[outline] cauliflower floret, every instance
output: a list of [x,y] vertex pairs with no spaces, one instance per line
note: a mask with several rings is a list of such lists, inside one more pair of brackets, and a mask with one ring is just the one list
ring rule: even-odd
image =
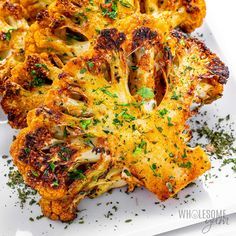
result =
[[[40,204],[45,215],[54,220],[68,221],[74,219],[78,203],[85,197],[96,197],[112,188],[128,185],[131,192],[135,186],[143,186],[152,192],[161,200],[165,200],[171,197],[210,168],[210,160],[201,147],[190,148],[187,144],[186,121],[192,115],[191,106],[193,102],[201,104],[217,98],[221,94],[228,75],[228,68],[197,39],[193,39],[178,31],[172,30],[166,35],[165,27],[162,22],[151,16],[137,14],[117,22],[113,28],[102,30],[93,47],[89,51],[70,61],[64,66],[58,77],[54,79],[42,105],[28,113],[28,127],[23,129],[11,147],[11,151],[14,161],[27,184],[38,191],[42,197]],[[204,80],[210,86],[205,91],[206,96],[199,96],[198,88]]]

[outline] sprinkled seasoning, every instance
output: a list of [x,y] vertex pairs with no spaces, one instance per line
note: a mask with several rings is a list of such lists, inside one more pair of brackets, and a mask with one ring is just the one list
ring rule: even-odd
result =
[[[17,204],[15,205],[20,204],[21,209],[22,207],[23,209],[26,203],[30,205],[30,206],[36,204],[37,202],[36,197],[37,199],[37,192],[29,187],[25,184],[23,179],[21,175],[18,170],[15,169],[12,164],[12,160],[8,159],[10,160],[7,160],[7,166],[9,170],[8,175],[5,177],[8,177],[7,186],[11,188],[13,193],[15,194],[15,192],[18,196],[19,201],[15,203]],[[7,155],[3,155],[3,159],[7,159]]]
[[124,223],[128,223],[132,222],[132,219],[128,219],[124,221],[126,222]]
[[[235,143],[236,139],[234,134],[234,130],[232,127],[233,122],[230,122],[230,115],[223,118],[219,118],[212,128],[208,124],[207,122],[199,121],[195,121],[196,129],[193,130],[193,134],[195,137],[195,143],[201,146],[205,149],[209,156],[215,159],[222,160],[222,166],[231,165],[233,170],[236,171],[236,158],[232,158],[236,155],[236,147]],[[201,116],[203,117],[208,113],[204,112]]]

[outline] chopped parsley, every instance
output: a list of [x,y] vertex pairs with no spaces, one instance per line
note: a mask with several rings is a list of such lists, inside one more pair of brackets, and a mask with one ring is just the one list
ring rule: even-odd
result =
[[[102,11],[102,16],[106,16],[114,20],[114,18],[115,20],[118,14],[117,0],[113,0],[112,3],[111,2],[111,0],[107,0],[109,1],[106,1],[104,5],[101,4],[100,6]],[[111,4],[110,3],[112,4],[111,6],[111,10],[107,8],[106,7],[107,4]]]
[[150,88],[144,87],[140,89],[137,91],[137,94],[141,96],[142,98],[146,99],[150,99],[154,98],[155,95],[154,94],[153,90]]
[[156,170],[157,168],[156,163],[153,163],[151,166],[152,171],[153,170]]
[[125,168],[124,173],[128,176],[132,176],[130,172],[126,169]]
[[[197,126],[193,133],[195,137],[194,143],[197,141],[197,144],[202,146],[207,152],[211,156],[215,159],[221,160],[222,163],[221,166],[222,167],[226,165],[231,165],[232,170],[236,171],[236,160],[235,156],[236,152],[235,140],[236,140],[234,127],[231,125],[235,124],[230,120],[230,114],[220,119],[218,116],[218,120],[213,127],[209,127],[206,119],[203,123],[203,120],[199,121],[195,121]],[[205,112],[200,115],[204,117],[207,113]],[[207,144],[206,142],[207,139]]]
[[163,118],[168,112],[169,111],[165,108],[161,110],[159,110],[159,115]]
[[62,160],[67,161],[68,161],[72,153],[72,150],[69,148],[64,146],[60,146],[59,145],[60,149],[58,153],[58,155]]
[[[141,154],[144,148],[145,149],[147,145],[147,144],[143,139],[140,144],[137,146],[135,148],[133,152],[134,157],[135,156]],[[145,150],[144,150],[145,152],[147,151]]]
[[121,114],[121,117],[127,121],[132,121],[136,119],[135,117],[129,114],[125,111],[124,110]]
[[94,67],[94,63],[91,61],[87,61],[87,64],[89,68],[93,68]]
[[10,29],[5,33],[5,37],[6,41],[10,41],[12,36],[11,37],[11,33],[15,30],[17,29],[12,28]]
[[49,165],[52,171],[53,172],[54,172],[56,167],[54,163],[52,162],[50,162]]
[[39,176],[38,172],[37,172],[33,170],[31,170],[31,172],[34,177],[38,177]]
[[36,87],[40,87],[45,84],[45,81],[36,74],[38,73],[34,70],[32,70],[31,73],[31,75],[33,79],[30,84],[31,86]]
[[52,181],[52,186],[54,187],[58,187],[59,186],[59,182],[58,179],[54,179],[53,183]]
[[122,126],[123,124],[123,122],[117,118],[114,118],[112,124],[116,126]]
[[188,71],[190,71],[194,69],[190,66],[186,66],[185,68],[185,72]]
[[35,66],[39,68],[43,68],[47,70],[49,70],[46,64],[38,63],[36,63]]
[[87,130],[89,125],[92,123],[92,120],[81,120],[80,123],[81,127],[85,130]]
[[68,173],[69,178],[72,180],[81,180],[86,178],[86,176],[84,175],[82,170],[78,170],[76,169]]
[[132,219],[128,219],[124,221],[126,222],[124,223],[128,223],[132,222]]
[[192,167],[192,163],[188,161],[189,162],[183,163],[182,163],[178,166],[180,167],[190,169]]
[[153,163],[150,167],[153,172],[153,175],[156,177],[161,177],[161,175],[159,172],[158,174],[156,173],[157,167],[156,163]]
[[168,123],[169,128],[170,127],[174,125],[175,124],[171,123],[171,117],[167,117]]
[[64,127],[63,134],[63,135],[64,138],[68,137],[69,134],[66,127]]
[[86,68],[82,68],[80,71],[80,74],[82,74],[86,73],[87,69]]
[[30,150],[27,146],[25,149],[24,147],[24,152],[27,154],[31,153],[30,152]]
[[179,100],[180,96],[181,95],[177,95],[176,91],[174,91],[172,96],[171,97],[172,100]]
[[184,150],[184,154],[183,152],[182,158],[186,158],[187,157],[187,153],[185,148]]
[[114,98],[118,98],[117,94],[114,94],[107,90],[107,88],[111,87],[109,85],[108,87],[104,87],[100,88],[100,92],[101,91],[105,94],[109,96]]

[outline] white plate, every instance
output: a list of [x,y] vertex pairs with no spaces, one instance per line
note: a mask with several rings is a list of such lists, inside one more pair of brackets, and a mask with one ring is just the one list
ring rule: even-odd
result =
[[[12,194],[12,190],[6,185],[7,178],[3,177],[9,170],[3,165],[7,162],[1,159],[0,164],[0,171],[1,175],[0,182],[0,236],[32,236],[44,235],[57,236],[94,235],[98,236],[111,235],[132,235],[136,236],[151,235],[194,224],[204,219],[181,219],[179,215],[179,210],[183,209],[192,210],[196,209],[198,210],[205,209],[224,210],[229,214],[236,211],[236,192],[232,190],[236,182],[236,174],[232,171],[230,167],[224,167],[219,173],[218,169],[220,162],[214,160],[212,163],[214,167],[210,172],[213,176],[216,172],[219,178],[213,178],[209,181],[205,181],[203,176],[196,182],[197,186],[190,187],[182,191],[178,194],[179,200],[173,199],[166,201],[165,203],[155,204],[158,200],[151,193],[141,189],[136,189],[135,192],[128,195],[124,193],[126,189],[116,190],[111,194],[107,194],[94,200],[85,199],[79,206],[80,212],[78,217],[67,229],[63,229],[66,225],[59,222],[54,222],[45,218],[31,222],[28,218],[37,216],[41,214],[40,209],[37,205],[31,206],[27,206],[22,210],[18,203],[15,207],[17,200],[17,194]],[[215,119],[214,114],[220,117],[224,117],[228,114],[232,115],[230,119],[236,121],[236,112],[232,105],[232,101],[236,101],[236,82],[231,76],[225,90],[224,97],[216,102],[203,108],[208,111],[207,120],[214,123]],[[0,124],[0,155],[8,154],[9,146],[16,131],[12,130],[7,124]],[[207,24],[206,24],[198,31],[203,33],[207,44],[213,51],[222,56],[214,38]],[[83,218],[84,224],[79,224],[81,216]],[[109,210],[113,215],[107,218]],[[129,219],[133,220],[128,223],[124,222]],[[189,194],[192,196],[188,198],[184,197]],[[113,207],[117,206],[117,212]],[[193,197],[195,201],[191,200]]]

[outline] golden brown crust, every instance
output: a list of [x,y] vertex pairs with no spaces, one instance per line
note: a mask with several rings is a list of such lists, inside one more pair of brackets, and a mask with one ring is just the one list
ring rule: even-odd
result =
[[144,4],[145,10],[145,12],[149,13],[154,15],[164,11],[170,11],[174,13],[179,14],[182,18],[183,19],[181,23],[180,22],[180,27],[186,32],[191,32],[195,30],[196,28],[200,27],[206,14],[206,5],[204,0],[146,0]]
[[32,54],[26,58],[25,62],[19,63],[15,68],[11,70],[11,79],[5,82],[5,92],[1,104],[4,110],[8,115],[8,119],[11,126],[15,128],[22,128],[26,126],[26,117],[29,111],[34,108],[41,105],[43,102],[47,92],[51,85],[53,81],[58,75],[61,71],[59,67],[61,66],[57,64],[54,59],[58,59],[52,54],[42,54],[40,55],[36,54]]

